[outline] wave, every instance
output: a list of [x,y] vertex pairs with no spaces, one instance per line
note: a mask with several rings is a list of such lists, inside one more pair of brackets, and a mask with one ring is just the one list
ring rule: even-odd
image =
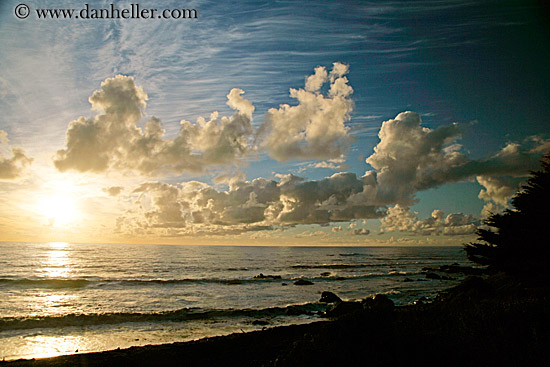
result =
[[82,279],[45,278],[35,279],[18,279],[0,278],[0,286],[3,285],[18,287],[41,288],[81,288],[94,286],[119,285],[129,286],[158,285],[171,285],[191,283],[208,283],[232,285],[250,282],[267,281],[265,282],[273,281],[273,279],[230,279],[208,278],[195,278],[173,279],[102,279],[98,280]]
[[191,320],[205,320],[217,318],[233,318],[237,317],[266,318],[281,316],[315,315],[326,310],[328,305],[318,303],[307,303],[305,304],[289,305],[285,307],[273,307],[262,309],[214,309],[208,310],[197,308],[184,308],[170,311],[147,313],[113,313],[91,314],[69,314],[61,316],[39,316],[16,318],[0,318],[0,331],[45,328],[53,328],[108,325],[135,322],[183,322]]
[[115,283],[127,285],[173,285],[191,283],[206,283],[223,284],[230,285],[241,284],[245,282],[250,282],[254,279],[230,279],[208,278],[185,278],[183,279],[147,279],[143,280],[139,279],[119,280],[106,280],[105,283]]
[[[30,279],[26,278],[17,279],[9,278],[0,278],[0,287],[15,288],[38,288],[49,289],[99,287],[120,286],[124,287],[141,286],[165,286],[189,284],[210,284],[233,285],[278,282],[287,282],[296,280],[303,277],[281,278],[270,275],[261,278],[257,276],[249,278],[194,278],[172,279],[108,279],[94,278],[90,279],[80,278],[34,278]],[[321,276],[305,277],[311,280],[320,282],[335,281],[368,279],[374,277],[411,275],[417,274],[400,271],[391,271],[389,272],[372,272],[354,275],[342,275],[325,272],[321,273]],[[298,269],[329,269],[334,270],[354,268],[365,268],[370,265],[354,264],[325,264],[321,265],[294,265],[293,268]]]
[[26,287],[56,288],[80,288],[88,286],[92,281],[85,279],[72,279],[52,278],[30,279],[25,278],[19,279],[0,278],[0,286],[2,284]]
[[299,269],[341,269],[364,268],[371,267],[374,265],[370,264],[310,264],[312,265],[306,264],[297,264],[292,266],[292,268]]
[[387,274],[390,275],[409,275],[409,273],[405,271],[391,271]]
[[363,257],[370,256],[370,255],[358,253],[340,253],[339,256],[346,257]]
[[[363,280],[368,280],[373,278],[394,277],[412,276],[417,275],[422,273],[419,272],[390,271],[389,273],[383,272],[371,272],[363,274],[357,275],[349,275],[341,276],[337,274],[323,275],[319,277],[307,277],[305,278],[314,282],[339,281],[347,281],[354,280],[352,281]],[[291,280],[296,280],[301,279],[301,277],[296,277]]]

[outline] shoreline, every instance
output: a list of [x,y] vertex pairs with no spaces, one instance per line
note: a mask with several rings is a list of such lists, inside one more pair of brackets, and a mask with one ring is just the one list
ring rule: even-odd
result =
[[527,284],[497,273],[486,278],[470,277],[459,285],[444,292],[432,303],[393,307],[370,307],[366,309],[350,307],[330,321],[318,321],[308,324],[275,327],[262,330],[206,338],[193,341],[135,347],[124,349],[62,356],[31,360],[18,360],[0,363],[7,366],[58,366],[179,365],[304,366],[323,366],[365,364],[378,366],[400,364],[493,365],[550,365],[550,326],[549,288],[545,283]]

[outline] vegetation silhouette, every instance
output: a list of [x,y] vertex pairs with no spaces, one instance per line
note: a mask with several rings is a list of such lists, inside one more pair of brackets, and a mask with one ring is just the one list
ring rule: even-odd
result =
[[550,209],[550,154],[545,154],[541,161],[543,168],[539,171],[532,171],[531,176],[511,200],[512,209],[507,209],[502,213],[492,214],[483,221],[485,228],[479,228],[476,232],[478,236],[478,242],[465,244],[465,250],[469,259],[479,264],[488,265],[491,270],[500,271],[519,276],[537,277],[550,275],[550,268],[548,264],[550,249],[549,236],[550,224],[548,213]]

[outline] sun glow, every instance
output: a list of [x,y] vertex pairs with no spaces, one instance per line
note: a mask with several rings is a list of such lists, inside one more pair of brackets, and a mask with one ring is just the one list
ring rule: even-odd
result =
[[39,213],[46,217],[49,225],[57,227],[74,223],[78,216],[78,212],[76,202],[71,196],[60,194],[46,197],[39,200],[38,207]]

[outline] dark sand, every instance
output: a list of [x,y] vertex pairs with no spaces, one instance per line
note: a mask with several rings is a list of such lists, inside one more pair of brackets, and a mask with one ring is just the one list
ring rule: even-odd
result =
[[22,366],[262,366],[346,366],[350,365],[371,366],[403,365],[412,366],[420,365],[457,366],[482,365],[497,366],[550,366],[550,328],[549,287],[545,284],[529,285],[502,275],[494,275],[485,280],[478,278],[470,278],[459,286],[443,294],[435,301],[429,304],[391,308],[383,307],[347,313],[331,321],[301,325],[271,328],[265,330],[203,339],[196,341],[153,346],[133,347],[128,349],[33,360],[22,360],[0,363],[9,367]]

